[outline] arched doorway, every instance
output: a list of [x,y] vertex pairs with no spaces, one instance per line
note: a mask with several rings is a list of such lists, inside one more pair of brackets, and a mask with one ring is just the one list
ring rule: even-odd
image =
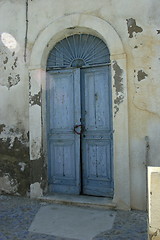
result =
[[113,197],[113,142],[112,105],[110,63],[110,56],[108,48],[102,40],[95,36],[88,34],[74,34],[60,41],[54,46],[49,55],[47,63],[47,112],[48,159],[49,191],[57,193],[81,194]]

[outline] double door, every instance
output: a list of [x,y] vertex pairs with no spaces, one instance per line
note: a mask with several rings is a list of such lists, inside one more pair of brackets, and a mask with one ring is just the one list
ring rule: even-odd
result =
[[112,131],[111,96],[110,75],[109,66],[100,66],[102,67],[86,68],[73,68],[62,70],[51,71],[48,73],[47,86],[47,122],[48,144],[48,174],[49,188],[50,192],[70,194],[82,194],[98,196],[112,196],[113,192],[113,174],[112,151]]

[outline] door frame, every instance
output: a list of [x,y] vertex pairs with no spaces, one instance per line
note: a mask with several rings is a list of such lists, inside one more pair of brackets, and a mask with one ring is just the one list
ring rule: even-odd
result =
[[126,209],[130,209],[130,182],[129,159],[128,128],[128,109],[127,86],[126,56],[121,39],[111,24],[97,17],[83,14],[72,14],[53,21],[42,30],[40,32],[36,39],[31,52],[31,56],[29,66],[29,120],[30,138],[29,142],[30,146],[31,174],[30,197],[38,197],[43,195],[47,190],[47,170],[46,121],[45,97],[46,75],[46,65],[48,54],[55,44],[66,36],[78,33],[85,33],[94,35],[102,39],[107,45],[110,51],[112,83],[112,100],[113,104],[112,106],[113,118],[114,140],[113,150],[114,154],[114,195],[113,200],[116,204],[118,208]]

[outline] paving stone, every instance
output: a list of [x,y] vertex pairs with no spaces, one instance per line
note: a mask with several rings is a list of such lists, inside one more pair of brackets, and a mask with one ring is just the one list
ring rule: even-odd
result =
[[[22,239],[31,240],[77,240],[75,239],[59,238],[59,237],[42,234],[32,233],[28,231],[29,228],[36,214],[42,205],[46,205],[37,200],[32,200],[28,198],[10,196],[6,196],[0,195],[0,240],[24,240]],[[112,229],[104,232],[93,238],[93,240],[148,240],[147,233],[147,213],[142,211],[123,211],[117,210],[115,220]]]

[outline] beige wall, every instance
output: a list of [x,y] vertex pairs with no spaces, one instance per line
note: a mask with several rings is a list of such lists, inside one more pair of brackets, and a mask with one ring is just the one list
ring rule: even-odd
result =
[[[3,148],[0,152],[2,156],[0,160],[2,162],[5,155],[11,155],[11,151],[8,153],[5,149],[14,147],[15,139],[18,139],[20,152],[22,157],[17,160],[17,155],[15,155],[15,159],[17,166],[17,171],[22,172],[19,163],[28,164],[27,159],[23,162],[23,156],[22,145],[28,148],[28,141],[27,134],[30,128],[32,145],[30,141],[30,146],[35,144],[35,150],[39,149],[36,156],[35,161],[31,161],[31,168],[35,168],[40,165],[39,170],[32,177],[32,190],[36,186],[40,186],[34,190],[42,194],[41,188],[45,183],[38,184],[45,174],[42,169],[46,168],[46,163],[42,161],[41,150],[42,146],[41,129],[36,129],[37,121],[34,122],[34,115],[41,117],[40,103],[38,95],[42,85],[37,82],[32,82],[32,75],[36,75],[36,79],[44,79],[44,67],[45,63],[42,63],[46,58],[44,49],[39,49],[39,56],[42,56],[41,62],[41,66],[35,66],[36,71],[30,71],[30,78],[28,69],[31,65],[34,69],[33,56],[33,51],[37,45],[37,41],[41,40],[45,42],[45,36],[41,39],[42,34],[53,22],[57,22],[59,27],[53,29],[53,36],[55,31],[58,33],[65,22],[63,22],[64,17],[70,16],[71,22],[73,24],[75,15],[79,14],[79,22],[76,20],[77,27],[81,19],[81,15],[85,15],[86,20],[83,19],[83,24],[88,21],[87,18],[93,17],[110,25],[114,30],[121,41],[126,58],[126,67],[121,63],[126,71],[125,74],[127,81],[127,85],[124,84],[125,88],[127,105],[119,105],[119,111],[116,115],[116,127],[118,130],[118,120],[122,121],[122,116],[124,111],[125,120],[128,121],[129,130],[124,126],[119,126],[121,130],[119,134],[129,135],[129,142],[124,136],[123,145],[115,136],[116,146],[120,146],[117,152],[116,163],[118,160],[117,173],[121,172],[119,177],[126,174],[124,166],[131,168],[126,170],[129,175],[127,183],[121,180],[121,189],[126,188],[130,185],[131,208],[145,209],[146,205],[146,172],[145,163],[147,155],[149,159],[149,164],[155,166],[159,166],[160,118],[159,98],[160,92],[159,82],[160,70],[159,65],[160,59],[159,55],[160,49],[160,35],[159,14],[160,4],[159,0],[139,0],[138,2],[129,0],[115,1],[117,0],[61,0],[57,1],[53,0],[30,0],[26,1],[0,0],[0,30],[1,34],[0,45],[0,60],[2,64],[0,71],[0,137]],[[4,183],[9,173],[10,179],[16,181],[13,185],[13,192],[16,193],[19,179],[17,180],[15,176],[11,176],[9,168],[5,165],[4,173],[0,173]],[[112,42],[111,46],[116,50],[116,43],[114,34],[109,34],[105,38],[108,43]],[[149,151],[148,155],[146,153],[146,147],[145,136],[149,136]],[[129,151],[129,161],[123,158],[122,152]],[[123,194],[116,196],[121,198],[123,197],[129,199],[127,190]],[[30,87],[29,80],[31,84],[30,97],[30,122],[29,119],[29,89]],[[28,31],[26,31],[26,12],[28,16]],[[8,191],[11,192],[12,184],[9,183]],[[34,123],[28,127],[31,120]],[[28,2],[28,12],[26,6],[26,2]],[[55,39],[50,40],[53,45]],[[100,22],[99,29],[103,28]],[[10,33],[10,38],[5,33]],[[27,40],[25,50],[25,39]],[[58,38],[62,38],[61,34]]]

